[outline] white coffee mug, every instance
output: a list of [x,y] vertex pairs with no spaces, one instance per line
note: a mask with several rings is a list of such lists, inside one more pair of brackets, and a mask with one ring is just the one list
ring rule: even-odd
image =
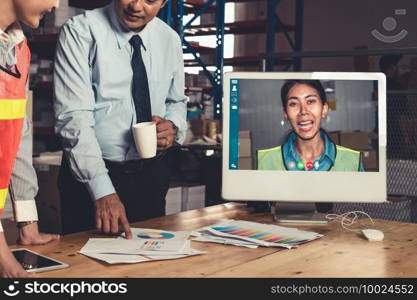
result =
[[153,122],[142,122],[132,126],[132,130],[136,146],[137,151],[140,157],[144,159],[155,157],[157,152],[157,137],[156,124]]

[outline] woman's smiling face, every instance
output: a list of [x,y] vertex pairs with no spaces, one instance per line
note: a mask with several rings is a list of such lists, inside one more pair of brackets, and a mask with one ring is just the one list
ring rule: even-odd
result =
[[321,126],[321,119],[327,116],[328,110],[328,106],[326,102],[324,105],[317,90],[305,84],[295,84],[289,91],[287,95],[287,104],[284,111],[284,115],[291,125],[293,129],[302,140],[310,140],[318,134]]

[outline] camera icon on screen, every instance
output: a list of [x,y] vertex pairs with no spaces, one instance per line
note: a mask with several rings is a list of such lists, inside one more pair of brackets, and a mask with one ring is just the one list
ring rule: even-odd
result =
[[14,283],[9,285],[7,289],[3,291],[6,296],[12,297],[17,296],[20,292],[16,287],[19,283],[18,281],[14,281]]
[[[375,38],[382,42],[387,43],[394,43],[398,42],[402,40],[408,35],[408,31],[404,29],[403,29],[399,32],[396,34],[392,35],[387,35],[380,32],[376,29],[375,29],[371,31],[371,33]],[[385,30],[390,33],[397,29],[397,21],[395,18],[391,17],[387,17],[383,20],[382,25],[384,29]],[[396,9],[395,11],[395,15],[406,15],[407,13],[406,9]]]

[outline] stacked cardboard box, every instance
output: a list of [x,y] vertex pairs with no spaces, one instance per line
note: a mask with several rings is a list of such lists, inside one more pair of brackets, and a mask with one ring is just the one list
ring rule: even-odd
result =
[[332,132],[328,132],[329,137],[331,138],[333,142],[344,147],[345,147],[362,152],[362,160],[364,167],[366,171],[378,171],[378,158],[377,151],[370,147],[370,132],[350,131],[334,131]]
[[356,150],[367,149],[369,148],[369,133],[367,132],[353,131],[340,131],[339,133],[340,145],[341,145],[348,148]]
[[218,134],[222,132],[222,122],[219,120],[197,119],[193,119],[189,120],[190,128],[194,136],[202,136],[204,135],[209,137],[215,139],[215,134]]
[[340,145],[339,132],[340,131],[335,131],[331,132],[327,132],[327,133],[330,138],[335,144]]
[[205,206],[205,186],[203,185],[198,185],[194,186],[186,186],[182,187],[182,211],[192,210],[197,209],[204,208]]
[[[199,71],[198,75],[195,80],[195,84],[198,86],[207,87],[207,86],[211,86],[211,83],[209,79],[204,71]],[[215,75],[214,72],[211,72],[214,78]]]
[[166,215],[175,214],[184,211],[203,208],[205,207],[205,185],[184,185],[186,186],[172,187],[168,190],[166,198]]
[[251,136],[251,132],[249,131],[240,131],[239,134],[239,162],[238,162],[240,171],[241,170],[249,170],[253,169],[252,148]]
[[362,160],[364,167],[366,171],[378,171],[379,168],[378,163],[378,158],[377,151],[375,150],[362,150]]
[[166,196],[166,207],[165,205],[166,215],[168,215],[175,214],[181,212],[182,192],[182,188],[180,187],[170,187]]
[[194,136],[202,136],[206,134],[207,122],[207,120],[196,119],[192,119],[188,122],[190,122],[190,129],[192,132]]

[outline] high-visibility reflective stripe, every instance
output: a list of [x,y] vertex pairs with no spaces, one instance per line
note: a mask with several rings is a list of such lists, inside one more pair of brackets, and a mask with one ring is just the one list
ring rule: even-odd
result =
[[8,120],[19,119],[24,118],[26,110],[26,99],[0,99],[0,120]]
[[357,154],[361,153],[358,151],[354,151],[356,150],[351,149],[338,145],[336,145],[337,150],[340,151],[346,151],[351,152]]
[[0,209],[3,209],[5,204],[8,191],[8,189],[0,189]]
[[258,150],[258,153],[263,153],[271,151],[275,151],[279,150],[280,152],[281,145],[271,148],[266,149]]

